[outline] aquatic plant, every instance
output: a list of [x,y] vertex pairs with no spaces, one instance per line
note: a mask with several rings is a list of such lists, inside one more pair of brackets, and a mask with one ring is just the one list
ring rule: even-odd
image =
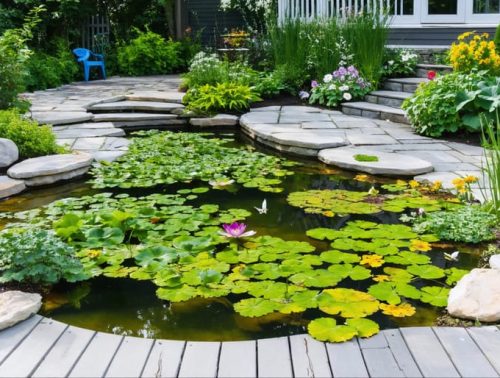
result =
[[228,238],[243,238],[252,236],[256,234],[256,232],[254,231],[245,231],[247,227],[247,224],[235,222],[231,224],[225,224],[222,226],[224,230],[224,232],[220,231],[220,235],[224,236]]
[[248,188],[255,188],[267,192],[282,192],[281,186],[282,178],[294,174],[288,168],[297,164],[290,161],[246,149],[227,147],[228,141],[215,138],[209,138],[207,134],[198,134],[163,132],[140,132],[134,138],[127,154],[113,163],[103,163],[92,170],[93,179],[92,183],[95,188],[141,188],[200,181],[210,183],[220,189],[233,182]]

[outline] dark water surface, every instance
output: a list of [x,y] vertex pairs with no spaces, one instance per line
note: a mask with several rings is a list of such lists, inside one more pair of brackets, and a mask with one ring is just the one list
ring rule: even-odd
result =
[[[43,314],[57,320],[81,327],[124,335],[169,339],[220,341],[254,339],[303,333],[309,319],[317,317],[317,310],[293,315],[274,314],[256,319],[245,318],[232,311],[232,298],[200,299],[182,303],[171,304],[155,297],[156,286],[152,283],[127,279],[98,278],[82,284],[58,286],[46,299]],[[380,223],[397,223],[401,214],[387,213],[328,218],[320,215],[305,214],[303,210],[289,206],[286,201],[287,195],[292,192],[313,189],[343,189],[357,191],[368,191],[373,184],[354,180],[355,174],[330,168],[312,161],[302,161],[303,165],[295,168],[296,174],[285,179],[283,193],[275,194],[264,193],[256,190],[241,188],[236,192],[212,190],[199,196],[195,204],[215,203],[223,209],[240,208],[251,210],[256,206],[260,206],[264,198],[268,200],[269,214],[259,216],[256,211],[246,222],[260,235],[273,235],[284,239],[307,241],[317,247],[319,252],[329,249],[328,243],[310,240],[305,233],[308,229],[320,227],[339,229],[351,220],[365,220]],[[84,180],[52,188],[39,189],[0,203],[0,211],[20,211],[40,207],[61,198],[74,197],[96,193]],[[399,320],[378,313],[374,318],[383,328],[399,326],[420,326],[433,324],[441,310],[416,302],[417,314],[412,317]],[[452,265],[459,268],[470,268],[476,265],[480,251],[458,246],[463,254],[460,262]],[[435,265],[442,267],[447,265],[442,253],[456,250],[456,246],[444,249],[434,249],[429,253]],[[173,193],[182,186],[170,186],[147,191],[126,191],[131,194],[144,195],[156,192]],[[374,282],[349,282],[345,279],[340,286],[364,290]],[[233,145],[248,146],[248,142],[237,137]],[[391,181],[381,180],[376,186]]]

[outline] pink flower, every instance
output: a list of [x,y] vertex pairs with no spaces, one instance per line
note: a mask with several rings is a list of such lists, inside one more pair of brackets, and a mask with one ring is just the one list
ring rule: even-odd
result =
[[314,88],[318,87],[318,82],[315,80],[314,79],[311,83],[311,87]]
[[254,231],[249,231],[245,232],[247,225],[243,223],[233,222],[235,223],[229,224],[225,224],[223,225],[224,231],[219,231],[220,235],[230,238],[240,238],[249,237],[254,235],[257,233]]
[[436,78],[437,74],[435,71],[429,71],[427,75],[427,78],[432,81]]

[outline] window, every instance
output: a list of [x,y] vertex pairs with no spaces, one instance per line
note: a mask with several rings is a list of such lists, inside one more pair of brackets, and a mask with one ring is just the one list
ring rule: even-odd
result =
[[458,0],[428,0],[428,15],[456,15],[458,12]]
[[489,14],[500,13],[500,0],[474,0],[473,8],[473,12],[476,14]]

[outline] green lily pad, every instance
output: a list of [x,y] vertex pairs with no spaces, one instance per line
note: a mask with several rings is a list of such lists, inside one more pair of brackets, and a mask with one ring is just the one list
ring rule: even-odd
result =
[[428,287],[423,287],[421,290],[422,294],[421,299],[422,302],[430,304],[437,307],[446,307],[448,303],[448,300],[450,289],[444,287],[430,286]]
[[424,279],[439,279],[445,277],[445,271],[442,269],[436,266],[432,265],[413,265],[408,267],[408,272]]
[[344,325],[337,325],[336,319],[328,318],[317,318],[309,323],[308,327],[308,331],[311,336],[317,340],[322,341],[328,342],[337,343],[348,341],[357,336],[358,332],[355,328],[350,326]]
[[370,294],[351,289],[338,288],[336,289],[327,289],[322,292],[318,300],[320,310],[331,315],[336,315],[338,314],[345,318],[360,318],[368,316],[378,311],[379,302]]
[[159,288],[156,292],[158,298],[172,302],[180,302],[187,301],[194,298],[198,295],[197,289],[193,287],[186,285],[181,286],[183,287],[173,288]]
[[244,299],[234,304],[234,308],[236,312],[243,316],[248,317],[258,317],[270,314],[280,309],[280,304],[276,302],[267,299],[259,298],[252,298],[248,299]]
[[377,334],[380,330],[379,325],[375,322],[369,319],[359,318],[355,319],[347,319],[345,324],[357,330],[357,336],[363,338],[368,338]]
[[361,259],[362,258],[358,255],[351,253],[347,253],[339,251],[326,251],[322,253],[321,253],[320,257],[323,261],[334,264],[345,263],[359,263]]

